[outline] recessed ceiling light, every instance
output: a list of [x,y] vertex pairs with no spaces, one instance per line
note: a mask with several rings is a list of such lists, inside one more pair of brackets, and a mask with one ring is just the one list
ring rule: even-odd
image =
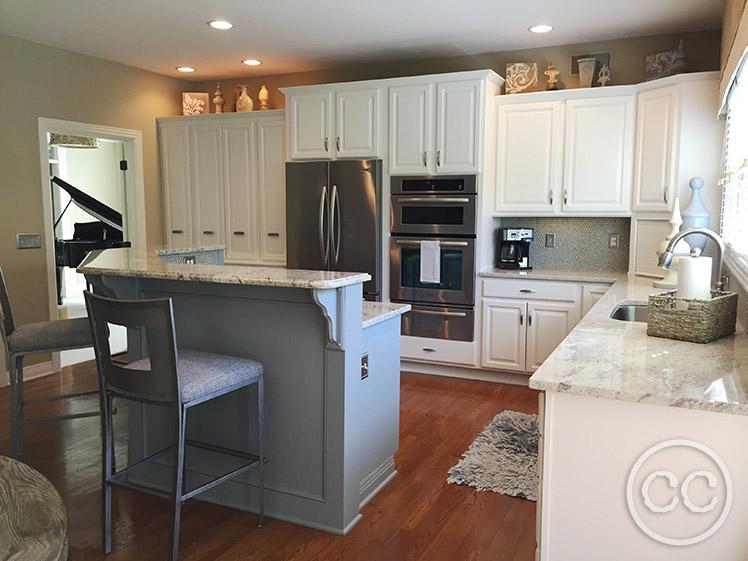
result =
[[215,29],[222,30],[228,30],[234,27],[234,25],[227,21],[221,20],[213,20],[206,23],[210,26]]
[[533,26],[528,29],[530,32],[534,33],[538,33],[538,34],[550,32],[552,29],[553,31],[553,26],[545,24],[541,24],[539,25]]
[[242,61],[243,64],[250,66],[258,66],[262,64],[262,62],[258,60],[254,59],[247,59]]
[[188,73],[195,72],[196,70],[195,68],[187,66],[179,66],[175,69],[181,72]]

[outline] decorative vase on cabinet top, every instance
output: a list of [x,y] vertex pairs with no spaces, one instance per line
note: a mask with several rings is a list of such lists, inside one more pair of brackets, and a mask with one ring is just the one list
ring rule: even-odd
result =
[[[689,186],[692,191],[692,194],[687,206],[682,212],[683,221],[680,229],[683,230],[689,228],[697,227],[708,228],[709,226],[710,213],[703,204],[700,191],[704,184],[704,180],[699,177],[693,177],[689,182]],[[700,235],[692,235],[688,237],[688,242],[692,249],[697,247],[703,252],[707,242],[706,236]]]
[[241,93],[237,100],[236,107],[236,112],[248,112],[253,110],[253,102],[247,91],[248,85],[241,85]]

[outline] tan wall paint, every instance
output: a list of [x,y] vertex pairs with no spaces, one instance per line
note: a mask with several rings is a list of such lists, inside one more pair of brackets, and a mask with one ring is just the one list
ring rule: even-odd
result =
[[[690,71],[719,70],[721,31],[706,31],[689,33],[646,37],[514,51],[414,61],[403,61],[309,72],[264,76],[248,73],[245,77],[220,80],[226,102],[225,110],[234,111],[234,88],[237,83],[248,84],[250,95],[258,108],[257,94],[262,84],[266,84],[270,92],[270,109],[283,109],[285,104],[284,96],[277,90],[281,87],[375,79],[491,68],[503,77],[507,62],[538,62],[539,72],[544,71],[547,64],[552,60],[561,71],[560,79],[562,87],[577,87],[579,77],[570,75],[570,61],[572,56],[592,53],[611,52],[611,85],[632,84],[644,81],[645,59],[647,55],[677,49],[680,38],[685,40]],[[193,84],[194,91],[209,92],[211,99],[211,112],[215,112],[212,100],[216,85],[215,79]],[[543,79],[541,89],[546,84]],[[257,73],[262,71],[260,66]]]
[[72,53],[0,34],[0,181],[0,260],[10,292],[15,317],[18,323],[47,320],[48,314],[45,255],[44,249],[15,250],[15,234],[21,232],[43,232],[41,177],[38,137],[38,116],[110,126],[142,131],[147,235],[148,243],[162,243],[163,237],[155,118],[181,112],[181,92],[190,88],[190,83],[95,58]]

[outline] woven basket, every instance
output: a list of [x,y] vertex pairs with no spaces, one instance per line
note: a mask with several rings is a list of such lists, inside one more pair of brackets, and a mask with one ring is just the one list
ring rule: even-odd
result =
[[676,297],[676,291],[649,296],[649,311],[647,321],[647,335],[699,343],[706,343],[734,333],[736,324],[738,294],[724,291],[712,291],[712,300],[685,299]]

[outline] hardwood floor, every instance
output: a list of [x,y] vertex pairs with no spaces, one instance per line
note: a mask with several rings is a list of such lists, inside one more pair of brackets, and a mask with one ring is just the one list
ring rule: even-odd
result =
[[[406,373],[402,375],[400,448],[395,458],[399,475],[362,510],[363,518],[346,537],[338,536],[269,518],[262,528],[258,528],[256,515],[191,499],[183,507],[180,553],[180,561],[228,561],[239,559],[262,561],[416,561],[532,561],[535,548],[535,503],[490,492],[481,492],[469,487],[446,483],[447,472],[494,415],[505,409],[537,414],[537,391],[522,387]],[[60,492],[67,509],[71,561],[119,560],[162,561],[168,556],[170,514],[166,501],[125,490],[114,490],[113,552],[105,557],[100,551],[100,451],[99,420],[91,418],[27,427],[24,461],[48,477]],[[95,364],[91,362],[64,369],[62,374],[25,383],[27,397],[40,397],[60,390],[87,389],[96,387]],[[10,454],[8,419],[8,387],[0,389],[0,454]],[[82,410],[99,407],[96,396],[69,402],[65,410]],[[118,431],[118,448],[124,449],[124,430]],[[116,424],[122,425],[127,411],[121,411]],[[58,405],[41,405],[45,414]]]

